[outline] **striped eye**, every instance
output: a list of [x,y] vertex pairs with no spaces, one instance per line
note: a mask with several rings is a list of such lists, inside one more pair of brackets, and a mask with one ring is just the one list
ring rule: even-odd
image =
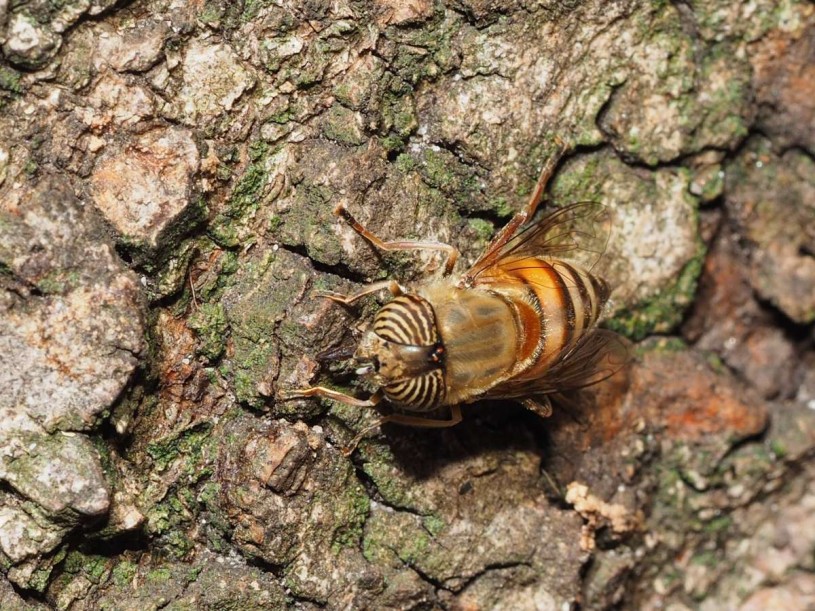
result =
[[431,306],[426,300],[415,295],[401,295],[384,305],[377,313],[373,322],[373,331],[383,339],[397,344],[419,346],[431,346],[439,343],[439,336],[436,327],[435,315]]
[[444,374],[441,369],[435,369],[424,374],[395,382],[385,386],[384,390],[388,399],[396,405],[408,408],[413,411],[430,411],[441,405],[445,396]]

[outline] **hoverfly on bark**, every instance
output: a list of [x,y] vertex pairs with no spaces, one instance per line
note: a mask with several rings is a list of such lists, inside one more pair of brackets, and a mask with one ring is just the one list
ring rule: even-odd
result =
[[[378,310],[358,343],[352,358],[359,364],[356,374],[369,377],[378,390],[366,400],[320,386],[283,392],[283,398],[323,397],[361,408],[374,408],[385,402],[401,412],[385,415],[354,438],[350,452],[366,432],[386,422],[437,428],[453,426],[462,420],[461,405],[487,399],[512,399],[545,418],[552,414],[551,397],[599,382],[623,367],[625,348],[615,333],[595,328],[610,291],[605,281],[593,273],[590,265],[576,261],[588,253],[598,260],[608,241],[609,218],[604,206],[589,202],[577,203],[536,215],[547,185],[565,149],[559,141],[556,151],[545,164],[529,201],[494,237],[485,251],[464,274],[452,274],[460,251],[448,244],[426,241],[383,241],[358,222],[342,204],[333,211],[373,246],[383,251],[434,250],[448,254],[441,277],[405,287],[392,280],[374,283],[351,295],[323,294],[339,304],[350,305],[365,296],[388,288],[393,298]],[[447,407],[450,418],[438,419],[427,415]]]

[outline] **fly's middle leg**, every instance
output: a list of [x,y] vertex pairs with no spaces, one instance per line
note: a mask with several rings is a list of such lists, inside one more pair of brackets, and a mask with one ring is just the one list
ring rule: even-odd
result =
[[446,252],[447,256],[443,270],[443,275],[447,276],[451,273],[460,255],[458,249],[451,245],[440,242],[430,241],[399,240],[395,241],[383,241],[355,219],[351,213],[340,203],[334,210],[334,214],[342,218],[360,235],[375,247],[384,251],[419,250],[432,250]]
[[339,304],[349,306],[360,299],[368,295],[375,293],[384,289],[388,289],[393,296],[396,297],[404,293],[404,289],[394,280],[385,280],[367,285],[360,290],[349,295],[343,295],[328,291],[319,291],[315,293],[316,297],[326,298]]

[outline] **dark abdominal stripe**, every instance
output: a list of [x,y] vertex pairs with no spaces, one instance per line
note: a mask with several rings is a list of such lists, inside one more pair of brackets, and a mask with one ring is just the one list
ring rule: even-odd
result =
[[561,274],[552,266],[553,275],[557,284],[557,288],[560,295],[563,307],[566,312],[566,321],[563,345],[564,348],[569,345],[572,339],[575,327],[576,319],[575,307],[568,288]]
[[[580,312],[581,324],[579,325],[584,331],[586,324],[586,311],[592,309],[590,301],[589,291],[581,275],[577,269],[564,261],[560,261],[559,265],[569,273],[573,280],[580,296],[581,302]],[[569,294],[569,300],[572,305],[572,310],[575,329],[577,326],[577,309]]]

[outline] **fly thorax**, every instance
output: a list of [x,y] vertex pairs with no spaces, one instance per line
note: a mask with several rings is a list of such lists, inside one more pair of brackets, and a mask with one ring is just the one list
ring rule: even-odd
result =
[[445,350],[439,334],[433,309],[426,300],[416,295],[405,294],[395,298],[380,309],[375,316],[370,328],[360,343],[355,356],[361,362],[369,363],[375,372],[374,379],[382,388],[386,396],[392,403],[413,411],[431,410],[442,405],[446,393],[444,372]]

